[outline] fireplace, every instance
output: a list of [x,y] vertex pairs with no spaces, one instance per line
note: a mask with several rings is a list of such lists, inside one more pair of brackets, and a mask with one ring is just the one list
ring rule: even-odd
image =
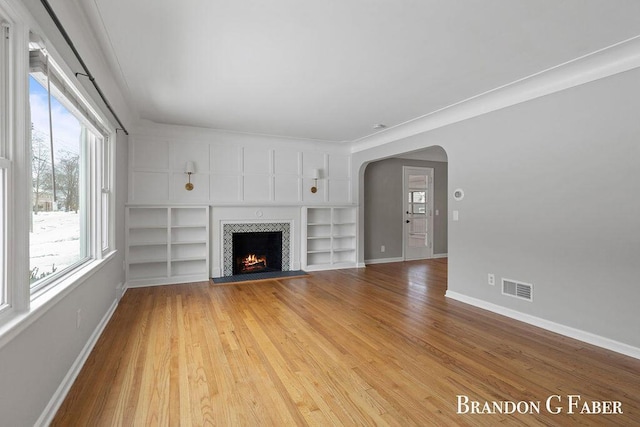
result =
[[275,271],[282,271],[282,249],[283,235],[282,231],[267,231],[263,232],[238,232],[232,234],[232,245],[233,275]]
[[222,265],[221,277],[229,277],[235,275],[236,265],[236,261],[234,255],[233,243],[235,235],[270,232],[277,232],[281,233],[281,238],[279,242],[281,246],[281,264],[277,267],[279,271],[290,271],[291,263],[291,249],[292,245],[291,234],[292,229],[291,225],[291,221],[270,221],[225,222],[221,222],[222,230],[221,267]]

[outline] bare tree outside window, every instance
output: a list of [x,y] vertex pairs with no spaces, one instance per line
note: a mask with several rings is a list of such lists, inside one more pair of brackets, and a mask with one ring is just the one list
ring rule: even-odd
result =
[[49,141],[43,133],[32,127],[32,175],[33,197],[33,211],[35,215],[40,211],[49,211],[53,210],[52,176],[52,172]]
[[57,155],[58,160],[56,168],[56,182],[58,194],[60,201],[60,208],[66,212],[73,212],[77,213],[79,208],[79,177],[80,172],[79,155],[66,150],[62,150]]

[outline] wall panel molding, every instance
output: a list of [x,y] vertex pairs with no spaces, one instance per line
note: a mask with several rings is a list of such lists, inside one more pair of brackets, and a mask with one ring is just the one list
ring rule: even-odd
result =
[[[131,136],[131,149],[129,203],[168,203],[251,204],[277,205],[282,204],[332,204],[351,203],[351,155],[346,147],[338,145],[314,144],[304,141],[297,144],[290,140],[245,135],[227,140],[224,133],[200,130],[194,134],[192,130],[176,126],[158,125],[158,128],[171,130],[159,136],[157,130],[146,129]],[[186,192],[182,181],[187,182],[184,167],[187,161],[194,161],[196,168],[191,180],[195,185],[194,191]],[[312,175],[314,169],[322,170],[318,185],[319,191],[314,194],[309,191],[313,183]],[[210,135],[209,141],[201,135]]]

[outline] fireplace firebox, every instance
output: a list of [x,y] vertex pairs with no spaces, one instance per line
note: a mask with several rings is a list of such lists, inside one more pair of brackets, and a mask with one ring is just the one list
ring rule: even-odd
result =
[[240,232],[232,234],[233,275],[248,274],[252,273],[276,271],[282,271],[282,231],[276,231],[274,232]]

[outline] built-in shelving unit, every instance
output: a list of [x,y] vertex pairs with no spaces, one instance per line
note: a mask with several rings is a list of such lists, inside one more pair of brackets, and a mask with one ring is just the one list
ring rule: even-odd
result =
[[355,207],[304,207],[302,214],[302,263],[303,269],[308,271],[344,268],[351,268],[356,266],[356,246],[357,242],[356,235],[356,223],[357,213]]
[[126,274],[128,287],[183,283],[197,281],[208,280],[209,272],[209,206],[198,206],[128,206],[126,210],[127,243],[126,250]]

